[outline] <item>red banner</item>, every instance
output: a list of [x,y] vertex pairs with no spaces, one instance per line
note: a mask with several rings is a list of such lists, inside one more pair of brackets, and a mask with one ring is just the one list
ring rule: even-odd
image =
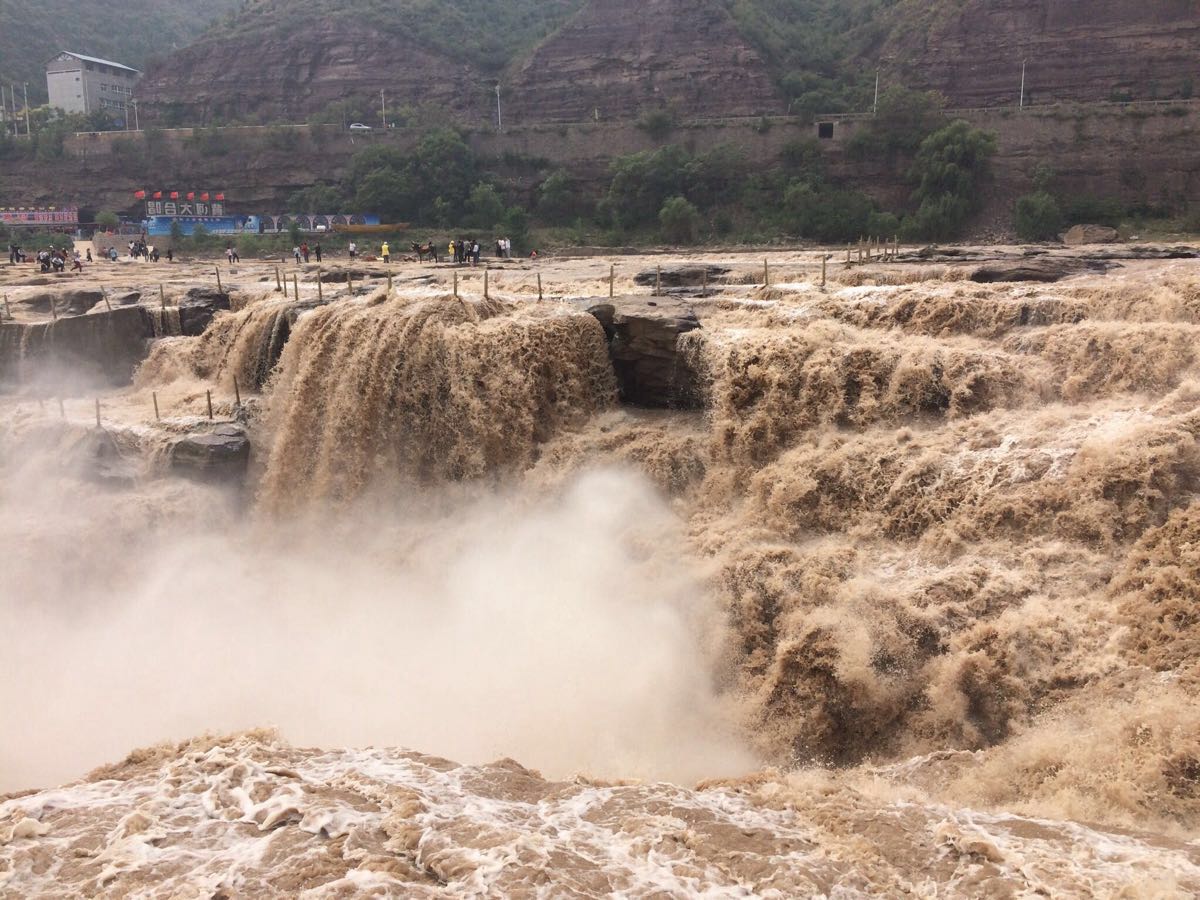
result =
[[162,191],[157,191],[153,193],[153,200],[161,200],[163,196]]
[[180,196],[179,192],[175,191],[171,191],[169,195],[171,200],[179,200]]
[[195,192],[187,192],[186,197],[187,201],[195,201]]
[[210,196],[209,192],[202,192],[200,196],[201,201],[206,202],[210,201]]
[[146,199],[146,191],[142,190],[137,190],[139,191],[135,191],[134,195],[136,199]]
[[214,198],[218,201],[224,201],[225,199],[225,194],[223,193],[217,193]]

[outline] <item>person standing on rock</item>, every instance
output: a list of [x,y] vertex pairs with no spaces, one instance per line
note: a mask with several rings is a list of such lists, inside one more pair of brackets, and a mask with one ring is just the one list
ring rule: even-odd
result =
[[302,243],[301,248],[300,248],[304,263],[307,264],[310,259],[310,250],[309,246],[306,241]]
[[472,267],[479,265],[481,253],[481,247],[477,239],[472,244]]
[[299,245],[294,245],[293,250],[293,255],[295,263],[298,265],[301,263],[301,251]]
[[357,246],[355,242],[351,241],[348,246],[348,254],[350,259],[353,260],[357,257]]
[[382,261],[386,264],[390,264],[390,248],[388,242],[384,241],[381,246],[381,253]]
[[321,264],[322,260],[322,249],[320,243],[316,242],[313,249],[315,257],[316,262]]

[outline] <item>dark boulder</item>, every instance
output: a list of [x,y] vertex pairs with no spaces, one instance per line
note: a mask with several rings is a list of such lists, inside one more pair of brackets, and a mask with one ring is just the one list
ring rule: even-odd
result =
[[244,429],[237,425],[223,424],[206,431],[196,432],[177,439],[171,444],[169,452],[170,467],[175,472],[204,481],[223,484],[239,484],[244,478],[248,467],[250,452],[250,441]]
[[1030,282],[1053,283],[1069,277],[1087,274],[1104,274],[1115,265],[1105,260],[1063,256],[1042,256],[1033,258],[993,263],[979,267],[971,274],[971,280],[978,283],[1013,282]]
[[231,307],[229,294],[218,290],[207,288],[192,288],[179,303],[179,315],[180,331],[182,336],[199,336],[205,331],[218,311],[228,311]]
[[81,378],[101,381],[115,385],[127,384],[146,354],[149,340],[155,335],[153,321],[147,310],[138,306],[129,306],[83,316],[62,317],[55,321],[28,324],[6,323],[0,326],[0,385],[23,384],[64,379],[76,382]]
[[601,302],[590,301],[586,308],[602,325],[608,338],[610,354],[622,401],[634,405],[661,408],[697,408],[702,406],[701,378],[680,346],[680,337],[702,327],[691,306],[677,299],[628,296]]
[[103,303],[103,293],[98,290],[67,290],[69,291],[51,292],[34,294],[19,301],[25,306],[47,315],[55,314],[60,316],[75,315],[82,315],[95,306]]
[[700,287],[704,285],[706,271],[708,283],[713,283],[730,272],[730,268],[713,265],[701,265],[697,264],[666,267],[661,269],[661,281],[659,280],[660,274],[658,269],[642,271],[633,278],[636,284],[644,286],[654,286],[657,282],[663,287],[675,288],[682,287]]

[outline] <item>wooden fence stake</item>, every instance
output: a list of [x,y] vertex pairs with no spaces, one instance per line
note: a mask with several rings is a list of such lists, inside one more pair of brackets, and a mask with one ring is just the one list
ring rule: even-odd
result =
[[387,280],[387,285],[388,295],[390,296],[392,292],[393,288],[393,275],[389,272]]
[[211,421],[214,417],[213,413],[212,400],[212,393],[210,389],[206,391],[207,401],[207,405],[208,417]]
[[106,289],[102,288],[102,295],[106,308],[108,312],[112,312],[112,309],[108,299]]
[[97,428],[101,428],[101,409],[100,402],[99,398],[95,398],[95,414],[96,424]]
[[827,263],[829,258],[828,254],[823,254],[821,264],[821,286],[823,289],[826,285],[827,277]]
[[286,297],[286,292],[283,288],[281,282],[280,274],[280,270],[278,266],[275,267],[275,272],[277,284],[277,291],[282,291]]
[[485,266],[483,289],[483,295],[485,300],[490,299],[489,282],[489,270]]
[[354,293],[352,274],[347,273],[347,281],[349,293],[352,297]]
[[[163,285],[160,282],[160,303],[161,309],[165,311],[166,307],[165,292]],[[164,329],[165,327],[165,319],[164,321]]]
[[537,275],[538,293],[538,297],[539,301],[543,300],[543,294],[542,277],[540,271]]
[[452,293],[454,298],[456,299],[459,297],[458,284],[458,273],[456,269],[453,273],[453,282]]
[[659,296],[661,289],[661,264],[656,269],[656,280],[655,285],[654,296]]
[[220,274],[219,267],[215,267],[214,271],[215,271],[218,288],[218,293],[223,293],[223,288]]
[[702,297],[707,297],[708,277],[708,267],[706,264],[703,269],[702,282]]
[[152,392],[152,397],[156,421],[160,421],[161,420],[157,396],[157,392]]
[[610,266],[609,293],[610,299],[614,298],[615,286],[615,263]]
[[240,386],[236,374],[233,377],[233,385],[235,393],[235,400],[238,407],[242,405],[240,394]]
[[293,299],[299,300],[298,285],[298,275],[293,274]]
[[8,296],[6,294],[4,297],[4,304],[5,316],[11,321],[13,318],[9,304]]
[[319,269],[317,274],[318,294],[319,302],[323,302],[323,293],[322,274]]

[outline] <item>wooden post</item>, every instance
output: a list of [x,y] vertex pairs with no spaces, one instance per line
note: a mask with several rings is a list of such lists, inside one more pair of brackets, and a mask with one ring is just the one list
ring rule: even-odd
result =
[[390,296],[392,292],[393,288],[393,276],[389,271],[387,279],[387,285],[388,295]]
[[322,274],[321,270],[318,270],[317,274],[318,294],[318,298],[320,302],[323,302],[323,291]]
[[238,407],[242,405],[240,394],[240,387],[236,374],[233,377],[233,385],[235,393],[235,400]]
[[[160,282],[160,303],[161,309],[165,311],[166,307],[165,292],[163,285]],[[165,319],[164,321],[164,329],[165,327]]]
[[102,288],[102,295],[107,311],[111,313],[112,309],[108,299],[106,289]]
[[846,252],[846,265],[851,267],[852,263],[852,253],[851,246],[847,243]]
[[458,285],[458,272],[456,268],[453,273],[453,282],[452,293],[454,298],[457,299],[459,296]]
[[538,293],[538,297],[539,301],[543,300],[543,296],[542,277],[540,271],[537,275]]
[[101,422],[101,409],[100,402],[99,398],[95,398],[95,413],[96,425],[98,429],[102,427]]
[[353,296],[354,290],[353,285],[352,274],[348,272],[347,275],[347,279],[348,289],[351,296]]
[[821,287],[825,288],[827,281],[827,266],[829,255],[823,253],[821,263]]
[[8,296],[6,294],[4,297],[4,306],[5,316],[11,321],[13,318],[9,304]]
[[219,267],[215,267],[214,271],[215,271],[218,289],[218,293],[223,293],[223,288],[219,271]]
[[708,275],[708,266],[704,264],[702,278],[702,297],[707,297]]
[[152,392],[152,397],[156,421],[160,421],[161,420],[159,407],[156,392]]
[[293,299],[297,300],[299,299],[298,286],[298,275],[293,274]]
[[661,289],[661,264],[656,269],[656,276],[654,296],[659,296]]
[[489,269],[485,267],[483,287],[483,295],[485,300],[490,299],[489,284]]
[[283,287],[281,281],[280,274],[280,270],[278,266],[275,267],[275,272],[277,284],[277,291],[282,291],[286,297],[286,292]]
[[614,297],[615,287],[615,263],[610,265],[609,294],[611,300]]
[[214,417],[212,403],[212,394],[211,390],[206,391],[208,417],[211,421]]

